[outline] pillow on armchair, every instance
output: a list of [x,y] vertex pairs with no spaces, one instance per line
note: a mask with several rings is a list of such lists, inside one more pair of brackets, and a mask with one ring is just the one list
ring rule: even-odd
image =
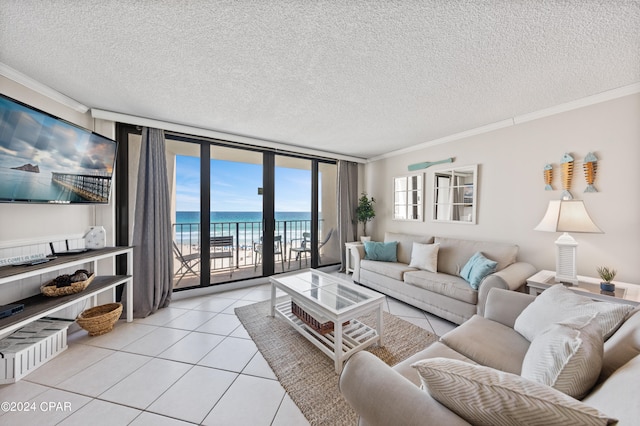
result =
[[489,367],[471,364],[458,360],[443,358],[433,358],[415,362],[412,366],[418,370],[423,387],[432,397],[471,424],[492,426],[522,424],[537,426],[574,424],[585,425],[606,425],[616,422],[598,410],[546,385],[531,381],[515,374],[500,371]]
[[535,337],[528,349],[523,361],[521,373],[522,377],[550,386],[568,395],[581,400],[597,381],[602,367],[604,342],[600,328],[596,320],[597,314],[574,318],[553,325]]
[[605,341],[613,334],[622,323],[628,313],[632,310],[634,306],[601,301],[597,302],[588,297],[580,295],[560,284],[555,284],[548,288],[520,313],[515,322],[514,329],[531,342],[539,334],[555,323],[578,316],[598,314],[596,320],[600,326]]

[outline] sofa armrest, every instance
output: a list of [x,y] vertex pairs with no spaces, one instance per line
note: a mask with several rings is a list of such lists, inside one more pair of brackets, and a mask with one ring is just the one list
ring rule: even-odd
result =
[[366,351],[361,351],[353,355],[347,362],[341,374],[339,384],[341,393],[360,417],[360,424],[373,426],[378,425],[469,425],[464,420],[432,398],[429,394],[412,383],[372,354]]
[[353,281],[358,283],[360,280],[360,265],[361,261],[365,256],[365,251],[364,246],[357,245],[359,246],[352,247],[352,253],[354,258],[353,273],[352,277]]
[[478,295],[477,314],[484,316],[486,303],[489,292],[492,288],[497,288],[509,290],[516,290],[521,287],[527,282],[525,280],[537,272],[534,266],[525,262],[516,262],[497,272],[489,275],[481,283],[478,290]]
[[485,318],[499,323],[511,328],[513,328],[516,320],[520,314],[529,304],[535,300],[535,296],[524,293],[502,289],[492,288],[488,295],[487,302],[485,308]]

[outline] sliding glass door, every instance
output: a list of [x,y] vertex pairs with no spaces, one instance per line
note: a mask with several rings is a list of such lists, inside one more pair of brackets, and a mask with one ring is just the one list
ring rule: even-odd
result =
[[318,162],[317,181],[317,193],[318,206],[315,210],[318,212],[317,223],[318,248],[317,253],[317,265],[320,266],[335,264],[341,262],[341,255],[338,235],[337,186],[337,165],[334,163]]
[[210,283],[215,284],[236,280],[262,276],[262,266],[264,262],[262,250],[263,198],[262,192],[263,182],[263,156],[261,152],[216,145],[212,145],[210,151],[210,232]]
[[202,244],[201,209],[201,198],[200,145],[196,143],[181,142],[167,139],[166,143],[169,186],[173,201],[171,208],[171,212],[174,219],[172,224],[173,236],[174,270],[173,289],[179,288],[192,287],[201,285],[201,271],[203,267],[201,259]]
[[[336,196],[336,163],[329,161],[295,155],[277,154],[271,150],[247,146],[165,131],[167,167],[171,200],[174,264],[173,290],[183,290],[265,276],[312,267],[339,263],[339,247],[337,243]],[[118,125],[118,140],[120,144],[118,176],[127,180],[117,182],[117,210],[118,244],[130,244],[130,231],[134,212],[140,129],[133,126]]]
[[275,187],[274,191],[275,205],[275,243],[277,248],[282,247],[281,254],[274,254],[276,258],[275,273],[296,270],[306,267],[310,267],[312,254],[312,224],[311,220],[312,198],[312,160],[282,155],[276,155],[275,160]]

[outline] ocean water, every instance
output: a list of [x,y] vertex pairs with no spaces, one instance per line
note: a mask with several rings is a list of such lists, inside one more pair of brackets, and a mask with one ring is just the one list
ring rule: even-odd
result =
[[71,191],[53,183],[51,179],[51,173],[33,173],[19,170],[15,170],[8,168],[0,167],[0,199],[5,200],[27,200],[41,202],[45,202],[53,200],[58,201],[65,201],[82,202],[82,198],[75,194]]
[[[262,212],[210,212],[211,236],[231,235],[238,238],[236,244],[241,247],[250,247],[253,242],[258,242],[262,233]],[[302,237],[302,232],[309,232],[311,227],[311,212],[275,212],[276,226],[276,235],[280,235],[288,241]],[[200,212],[192,212],[176,211],[175,238],[177,243],[198,245],[200,240],[200,229],[199,224]]]

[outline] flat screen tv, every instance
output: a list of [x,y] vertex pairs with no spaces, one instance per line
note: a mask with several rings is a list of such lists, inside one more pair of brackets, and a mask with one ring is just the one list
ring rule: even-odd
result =
[[72,203],[105,204],[109,202],[117,149],[117,142],[1,94],[0,93],[0,202],[41,203],[68,204]]

